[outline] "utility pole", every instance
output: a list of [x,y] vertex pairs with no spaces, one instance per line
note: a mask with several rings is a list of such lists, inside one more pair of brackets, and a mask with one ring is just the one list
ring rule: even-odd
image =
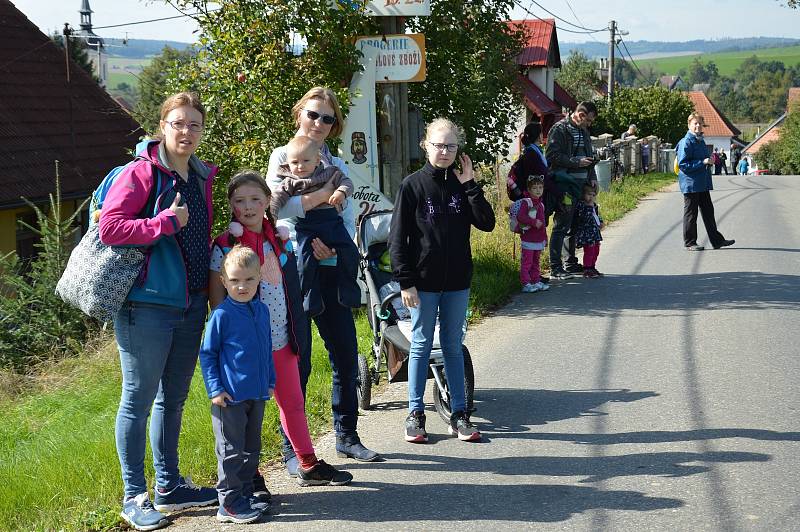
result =
[[615,54],[616,38],[616,21],[610,20],[608,28],[610,32],[608,67],[608,79],[607,94],[608,104],[611,105],[613,97],[614,79]]
[[72,159],[74,164],[76,157],[76,141],[74,128],[73,109],[70,68],[70,39],[72,32],[68,22],[64,24],[63,34],[65,55],[66,71],[66,77],[68,104],[68,112],[70,133],[72,149]]

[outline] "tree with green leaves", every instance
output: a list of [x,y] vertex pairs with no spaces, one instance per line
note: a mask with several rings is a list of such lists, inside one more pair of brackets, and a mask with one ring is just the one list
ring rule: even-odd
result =
[[409,84],[409,101],[420,109],[426,122],[441,116],[450,118],[463,127],[466,134],[465,150],[476,162],[493,163],[498,155],[507,156],[507,138],[513,133],[520,100],[515,85],[518,73],[515,58],[521,49],[522,35],[504,23],[515,3],[511,0],[433,0],[431,4],[431,15],[427,17],[415,17],[408,20],[409,29],[426,35],[427,77],[424,82]]
[[160,54],[153,58],[149,64],[144,68],[138,76],[138,100],[132,114],[147,132],[152,135],[156,133],[158,128],[160,107],[163,101],[171,92],[171,84],[167,81],[171,71],[179,70],[190,63],[195,53],[190,47],[180,51],[166,45]]
[[599,115],[592,128],[594,134],[608,133],[616,134],[624,130],[632,123],[636,124],[641,135],[654,135],[667,142],[674,144],[683,137],[686,131],[686,118],[693,110],[693,104],[681,91],[672,91],[660,86],[634,88],[620,87],[616,90],[611,106],[606,105],[599,108]]
[[749,85],[746,91],[751,108],[750,116],[753,120],[761,122],[769,122],[775,119],[784,112],[787,100],[788,89],[792,86],[791,75],[785,72],[774,72],[764,71]]
[[601,83],[597,75],[597,62],[589,59],[583,52],[577,50],[573,50],[564,62],[562,60],[562,66],[555,79],[564,89],[578,101],[586,101],[591,100],[597,97],[595,87]]
[[[96,82],[99,81],[95,75],[95,69],[89,55],[89,50],[85,40],[80,38],[73,37],[69,37],[69,55],[72,60],[92,77]],[[58,32],[54,32],[50,37],[56,45],[63,50],[64,46],[64,36]]]

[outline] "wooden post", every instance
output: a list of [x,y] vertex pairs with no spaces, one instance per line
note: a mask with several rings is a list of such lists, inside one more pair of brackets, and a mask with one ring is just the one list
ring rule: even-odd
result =
[[[409,143],[408,102],[408,90],[407,83],[378,83],[376,94],[376,105],[379,115],[378,121],[381,186],[382,192],[392,200],[403,178],[409,173],[410,150]],[[404,34],[404,17],[381,17],[381,27],[384,34]]]

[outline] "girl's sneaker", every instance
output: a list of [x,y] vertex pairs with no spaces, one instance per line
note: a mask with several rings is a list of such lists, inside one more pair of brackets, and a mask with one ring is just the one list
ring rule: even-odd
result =
[[352,474],[344,471],[340,471],[336,469],[322,460],[318,460],[314,466],[306,470],[300,465],[297,470],[298,474],[297,479],[299,485],[304,487],[308,486],[327,485],[331,485],[336,486],[349,484],[353,479]]
[[531,283],[524,284],[521,291],[524,293],[531,293],[536,291],[535,285]]
[[533,291],[545,291],[550,289],[549,285],[544,283],[540,281],[534,284],[534,286],[537,289]]
[[583,272],[583,277],[586,278],[596,278],[600,276],[598,272],[595,269],[591,268],[585,268]]
[[121,514],[122,519],[134,529],[141,531],[150,531],[166,526],[168,522],[164,515],[155,509],[152,504],[149,497],[149,493],[144,492],[123,502],[123,508]]

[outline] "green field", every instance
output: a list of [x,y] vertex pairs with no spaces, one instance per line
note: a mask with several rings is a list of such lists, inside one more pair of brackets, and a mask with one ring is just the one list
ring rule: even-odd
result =
[[703,64],[713,60],[722,76],[732,76],[742,61],[755,55],[762,61],[768,61],[775,60],[783,62],[787,67],[797,65],[800,61],[800,45],[796,46],[758,49],[742,51],[665,57],[656,59],[644,59],[636,61],[642,69],[645,65],[652,66],[658,72],[674,75],[682,68],[687,68],[698,57]]
[[118,57],[108,57],[108,74],[107,86],[113,89],[119,84],[124,82],[134,87],[138,87],[138,76],[142,69],[150,63],[151,58],[141,58],[133,59]]

